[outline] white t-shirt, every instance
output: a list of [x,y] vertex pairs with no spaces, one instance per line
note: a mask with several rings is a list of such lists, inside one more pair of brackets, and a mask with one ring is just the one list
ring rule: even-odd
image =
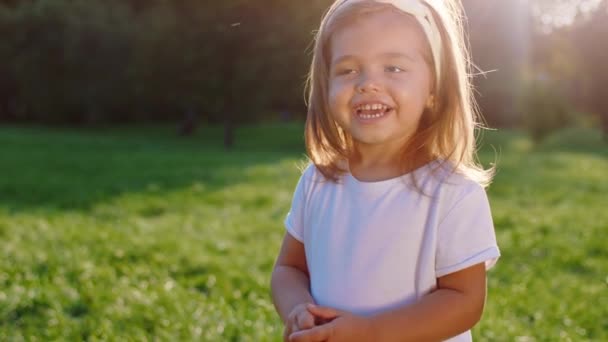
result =
[[[501,256],[496,241],[488,199],[483,187],[459,174],[451,172],[435,160],[413,172],[424,194],[419,193],[413,185],[411,174],[379,182],[361,182],[347,172],[337,184],[326,180],[313,164],[309,165],[301,176],[294,193],[291,209],[285,220],[286,229],[296,239],[304,244],[311,285],[311,293],[316,303],[366,316],[415,302],[436,288],[437,278],[483,262],[489,270]],[[448,341],[471,341],[471,333],[468,331]]]

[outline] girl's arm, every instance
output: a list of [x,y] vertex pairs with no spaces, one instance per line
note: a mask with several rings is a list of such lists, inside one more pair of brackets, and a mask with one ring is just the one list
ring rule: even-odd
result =
[[415,304],[406,306],[383,312],[371,317],[358,316],[347,312],[328,307],[308,306],[308,311],[317,316],[330,322],[308,330],[296,332],[290,336],[290,341],[297,342],[338,341],[381,341],[385,342],[402,341],[441,341],[457,335],[472,328],[479,320],[484,307],[486,290],[485,265],[479,264],[457,272],[438,278],[438,289],[427,295]]
[[304,245],[286,232],[279,255],[275,264],[271,279],[271,293],[274,305],[283,322],[287,322],[287,318],[290,313],[298,304],[315,303],[310,293],[309,276],[305,254]]
[[404,307],[382,313],[370,318],[374,339],[380,341],[438,341],[452,337],[471,329],[480,319],[484,308],[486,293],[486,273],[484,263],[438,278],[438,289],[427,295],[414,305]]

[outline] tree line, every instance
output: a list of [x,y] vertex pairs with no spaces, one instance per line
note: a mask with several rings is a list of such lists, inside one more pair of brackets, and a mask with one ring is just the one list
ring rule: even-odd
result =
[[190,110],[198,113],[209,121],[221,121],[226,109],[240,114],[239,120],[251,120],[265,116],[269,109],[302,110],[302,86],[309,57],[305,52],[311,38],[311,31],[325,4],[321,1],[310,1],[306,7],[310,10],[302,12],[300,6],[284,6],[283,2],[274,0],[256,1],[230,1],[202,2],[194,0],[165,1],[161,0],[92,0],[82,1],[60,0],[8,1],[2,0],[0,7],[0,120],[83,123],[106,121],[111,122],[172,119]]
[[[219,1],[175,0],[0,0],[0,121],[14,121],[79,124],[190,119],[226,125],[228,133],[234,124],[268,119],[304,117],[304,85],[310,61],[312,35],[331,0],[311,0],[306,2],[271,0],[241,0]],[[524,106],[514,105],[515,100],[542,106],[554,98],[564,99],[588,112],[602,115],[604,127],[608,132],[608,101],[602,91],[608,83],[608,68],[604,64],[608,50],[608,0],[604,0],[593,13],[581,13],[575,24],[545,32],[534,22],[521,31],[505,13],[526,1],[465,0],[475,63],[486,69],[499,68],[499,73],[478,78],[479,102],[490,125],[511,125],[520,123]],[[536,90],[542,78],[551,90],[545,102],[525,101],[529,83]],[[526,48],[518,50],[518,42],[526,40]],[[555,1],[533,0],[550,5]],[[532,21],[534,14],[525,11]]]

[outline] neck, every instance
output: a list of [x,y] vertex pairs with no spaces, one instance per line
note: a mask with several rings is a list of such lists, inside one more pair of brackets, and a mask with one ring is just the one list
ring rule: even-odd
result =
[[377,181],[396,177],[401,174],[399,162],[403,144],[399,145],[394,144],[390,146],[383,144],[366,144],[357,142],[354,146],[354,153],[349,162],[350,169],[352,174],[359,179],[365,181]]
[[355,152],[349,160],[349,164],[350,172],[358,179],[364,181],[379,181],[397,177],[408,173],[429,162],[430,158],[422,153],[415,155],[406,168],[400,163],[403,151],[403,144],[396,144],[389,146],[382,144],[380,145],[355,143]]
[[391,167],[396,165],[400,152],[393,149],[389,149],[385,146],[379,145],[368,145],[358,144],[355,148],[355,152],[350,161],[353,164],[363,168],[374,167],[378,168],[383,167]]

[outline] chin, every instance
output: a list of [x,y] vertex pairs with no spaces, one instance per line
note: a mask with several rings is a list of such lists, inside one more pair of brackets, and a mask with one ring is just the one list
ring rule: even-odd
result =
[[367,137],[363,137],[359,138],[358,137],[354,137],[354,140],[359,143],[369,145],[376,145],[381,144],[386,142],[386,139],[382,138]]

